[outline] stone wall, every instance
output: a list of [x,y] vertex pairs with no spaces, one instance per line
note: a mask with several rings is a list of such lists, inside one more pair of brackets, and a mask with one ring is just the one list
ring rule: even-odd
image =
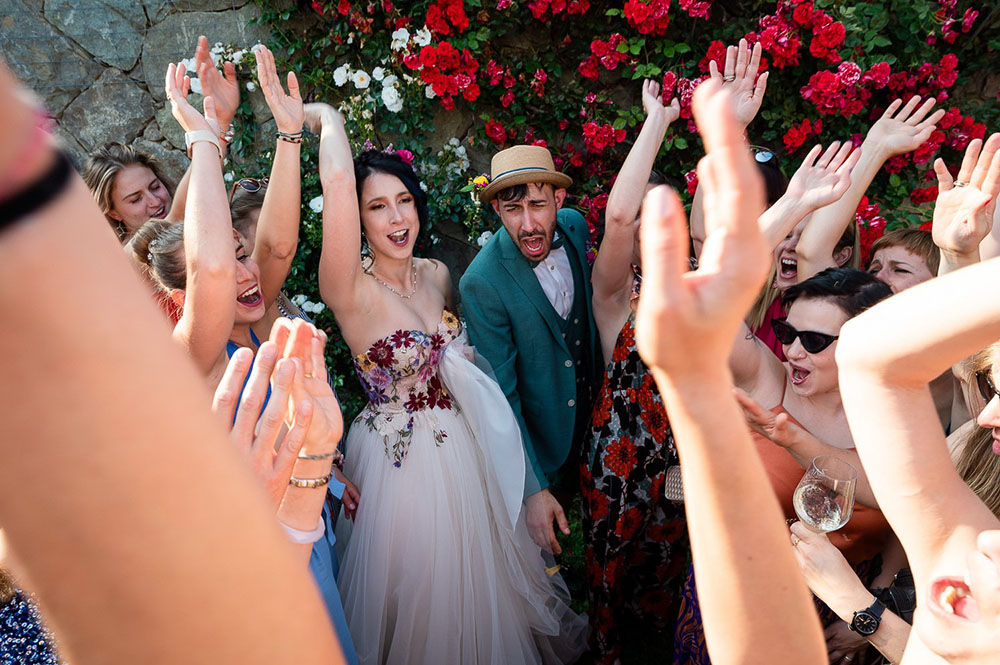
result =
[[80,167],[88,152],[106,141],[130,142],[160,158],[170,176],[178,180],[186,167],[183,134],[172,117],[164,98],[164,76],[167,63],[192,57],[198,36],[206,35],[211,43],[219,42],[245,48],[267,39],[268,27],[250,23],[259,13],[250,0],[0,0],[0,50],[17,75],[39,94],[56,119],[68,153]]

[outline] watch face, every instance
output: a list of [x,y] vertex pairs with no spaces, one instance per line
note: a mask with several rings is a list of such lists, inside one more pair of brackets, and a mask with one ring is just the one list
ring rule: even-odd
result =
[[880,624],[880,620],[872,614],[865,611],[856,614],[852,622],[852,626],[856,632],[862,635],[867,636],[874,634],[877,630]]

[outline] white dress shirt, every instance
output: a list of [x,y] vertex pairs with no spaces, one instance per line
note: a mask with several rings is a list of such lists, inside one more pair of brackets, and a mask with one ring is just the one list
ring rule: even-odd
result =
[[565,246],[551,250],[547,257],[536,265],[533,269],[535,275],[546,297],[557,313],[563,319],[567,318],[572,308],[574,297],[574,283],[572,270]]

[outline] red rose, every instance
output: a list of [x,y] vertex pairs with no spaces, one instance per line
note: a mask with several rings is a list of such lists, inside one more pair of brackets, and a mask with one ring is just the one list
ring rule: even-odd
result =
[[699,61],[698,66],[703,73],[709,72],[709,62],[715,61],[719,71],[723,71],[726,54],[726,46],[722,41],[714,40],[711,43],[705,56]]
[[502,123],[491,118],[490,117],[485,126],[485,132],[488,138],[501,147],[506,141],[506,130]]

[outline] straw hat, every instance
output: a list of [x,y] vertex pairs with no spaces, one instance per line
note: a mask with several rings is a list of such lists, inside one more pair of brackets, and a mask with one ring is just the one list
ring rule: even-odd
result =
[[549,183],[558,188],[566,188],[572,184],[572,179],[563,173],[556,171],[551,154],[546,147],[532,145],[519,145],[500,151],[492,158],[490,183],[478,194],[481,202],[486,203],[492,200],[499,191],[516,185],[530,183]]

